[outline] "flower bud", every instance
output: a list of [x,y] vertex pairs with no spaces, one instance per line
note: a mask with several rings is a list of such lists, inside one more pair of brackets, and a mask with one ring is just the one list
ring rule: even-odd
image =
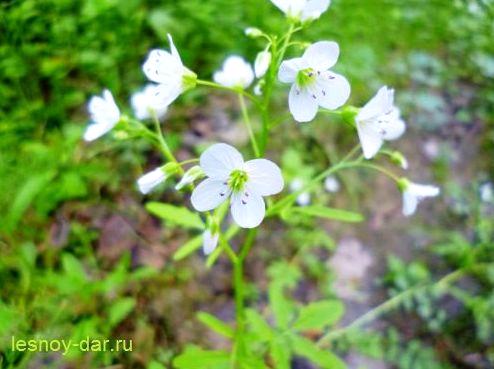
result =
[[259,52],[256,58],[254,65],[254,67],[256,78],[260,78],[264,76],[266,73],[270,65],[272,57],[271,53],[268,51],[262,51],[260,52]]
[[404,169],[408,169],[408,162],[407,160],[402,153],[398,151],[395,151],[390,154],[391,161],[396,164],[400,166]]
[[205,175],[204,174],[204,173],[200,166],[196,165],[187,170],[180,181],[179,182],[175,187],[177,191],[182,189],[184,187],[192,183],[197,179]]
[[405,192],[407,190],[411,183],[407,178],[403,177],[397,181],[397,185],[399,189],[401,192]]
[[257,38],[263,36],[264,33],[259,29],[254,27],[247,27],[244,32],[247,37],[253,38]]

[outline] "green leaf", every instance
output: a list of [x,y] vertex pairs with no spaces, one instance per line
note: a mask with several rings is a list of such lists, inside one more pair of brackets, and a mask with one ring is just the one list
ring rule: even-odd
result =
[[123,298],[117,301],[111,305],[109,312],[109,324],[112,328],[122,321],[131,313],[134,308],[136,304],[136,300],[131,297]]
[[62,254],[62,265],[64,272],[65,270],[66,275],[76,280],[81,282],[86,281],[86,273],[83,266],[77,258],[70,254]]
[[284,288],[278,284],[272,283],[271,284],[268,290],[268,294],[271,308],[276,319],[277,327],[284,328],[288,328],[289,323],[294,313],[294,309],[293,302],[287,299],[284,294]]
[[337,300],[326,300],[315,302],[301,308],[298,318],[294,324],[295,329],[299,330],[322,329],[327,326],[336,323],[342,316],[344,312],[344,306],[342,302]]
[[230,354],[223,351],[209,351],[203,350],[195,346],[188,346],[183,353],[175,358],[172,365],[177,369],[225,369],[230,368]]
[[152,361],[148,364],[147,369],[166,369],[166,367],[162,364],[156,361]]
[[212,315],[204,312],[199,312],[197,315],[197,319],[212,330],[221,335],[230,338],[234,338],[234,332],[232,328],[223,322]]
[[361,214],[345,210],[332,208],[327,207],[319,205],[312,205],[314,206],[294,207],[289,209],[288,212],[291,212],[309,216],[341,221],[346,222],[360,222],[364,220],[364,218]]
[[176,225],[181,226],[187,229],[198,229],[203,230],[205,226],[202,220],[198,214],[192,212],[186,208],[157,202],[150,202],[146,204],[146,208],[149,212],[158,217],[172,224]]
[[248,324],[251,329],[252,333],[256,336],[258,341],[263,341],[261,342],[269,341],[272,337],[273,333],[271,328],[267,322],[264,319],[256,310],[252,309],[247,309],[245,313],[246,313],[246,319]]
[[275,364],[275,369],[291,369],[291,357],[290,344],[286,340],[285,336],[278,336],[271,341],[270,348],[270,354],[272,359]]
[[23,185],[19,190],[8,212],[5,223],[5,226],[8,231],[12,231],[15,228],[25,212],[39,193],[46,188],[46,187],[55,177],[57,173],[54,169],[47,172],[31,176]]
[[21,322],[19,314],[16,309],[6,305],[0,300],[0,334],[5,337],[9,331]]
[[294,352],[299,355],[308,359],[319,366],[323,369],[346,369],[347,367],[345,363],[339,358],[331,352],[329,350],[320,348],[313,342],[306,338],[293,334],[290,336],[292,343]]
[[195,237],[188,241],[175,252],[173,256],[173,260],[177,261],[182,260],[201,247],[203,243],[203,239],[202,235],[198,235],[200,236]]

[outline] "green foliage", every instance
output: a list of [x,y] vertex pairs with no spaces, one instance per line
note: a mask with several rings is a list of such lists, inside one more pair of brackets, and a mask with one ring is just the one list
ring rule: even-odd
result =
[[191,211],[184,207],[180,207],[162,203],[151,202],[151,203],[146,204],[146,209],[151,213],[159,217],[169,223],[173,225],[178,225],[187,229],[197,229],[201,230],[205,228],[205,226],[199,215],[196,213],[191,212]]
[[178,369],[221,369],[230,367],[230,357],[229,353],[221,351],[209,351],[203,350],[195,346],[188,346],[183,353],[175,358],[173,362],[174,367]]
[[340,301],[334,300],[327,300],[325,301],[317,301],[301,308],[299,315],[294,324],[294,328],[298,330],[305,330],[316,329],[321,330],[327,326],[335,323],[342,317],[344,310],[344,306]]
[[229,338],[233,338],[234,334],[233,329],[215,317],[209,314],[203,312],[197,313],[197,319],[212,330],[221,335]]
[[300,214],[309,217],[316,217],[347,222],[362,222],[364,219],[362,215],[360,214],[344,210],[325,207],[320,205],[312,205],[314,206],[294,207],[288,209],[290,210],[285,210],[283,216],[288,218],[294,214]]

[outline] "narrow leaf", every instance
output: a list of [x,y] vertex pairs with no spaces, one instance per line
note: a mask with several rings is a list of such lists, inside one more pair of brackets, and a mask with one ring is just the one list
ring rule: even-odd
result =
[[344,307],[343,303],[337,300],[325,300],[323,301],[314,302],[301,308],[298,318],[294,324],[294,328],[299,330],[322,329],[327,326],[336,323],[342,316],[344,312]]
[[172,365],[177,369],[225,369],[230,368],[230,354],[223,351],[209,351],[203,350],[195,346],[188,346],[183,353],[175,358]]
[[252,309],[246,309],[246,319],[249,326],[252,332],[252,333],[256,335],[258,340],[263,342],[268,341],[271,339],[273,333],[271,328],[265,320],[256,310]]
[[136,300],[131,297],[123,298],[115,302],[111,307],[109,311],[109,324],[111,327],[115,326],[125,319],[132,311],[136,304]]
[[169,223],[176,225],[181,226],[188,229],[199,229],[201,230],[205,228],[205,226],[202,220],[198,214],[192,212],[188,209],[184,207],[180,207],[169,204],[167,204],[156,202],[150,202],[146,204],[146,209],[155,216],[159,217]]
[[347,222],[360,222],[364,220],[364,218],[361,214],[345,210],[332,208],[327,207],[319,205],[312,205],[314,206],[294,207],[288,211],[291,212],[306,215],[312,217],[316,217]]
[[212,330],[221,335],[229,338],[233,338],[234,332],[232,328],[223,322],[212,315],[204,312],[199,312],[197,315],[197,319]]
[[293,349],[296,354],[304,357],[316,364],[323,369],[346,369],[347,367],[345,363],[330,351],[326,349],[319,348],[315,343],[308,339],[294,334],[290,336],[293,345]]
[[203,239],[202,235],[193,238],[187,242],[176,251],[173,256],[173,260],[177,261],[182,260],[201,247]]

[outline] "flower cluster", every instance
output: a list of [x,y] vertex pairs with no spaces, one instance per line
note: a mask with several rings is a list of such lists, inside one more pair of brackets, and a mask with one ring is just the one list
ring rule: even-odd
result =
[[[364,159],[370,160],[380,153],[385,142],[395,140],[402,136],[407,127],[394,101],[394,90],[384,85],[370,101],[361,108],[346,106],[351,94],[351,86],[346,77],[332,70],[339,58],[340,48],[335,41],[318,41],[308,46],[301,56],[283,60],[286,47],[280,49],[272,47],[274,40],[259,29],[251,28],[245,31],[251,37],[264,37],[269,41],[264,49],[258,53],[253,65],[239,55],[231,55],[224,62],[221,69],[214,73],[212,82],[198,80],[196,74],[185,66],[171,36],[168,35],[170,51],[159,49],[151,50],[141,68],[150,83],[130,97],[136,122],[121,113],[110,91],[104,90],[102,96],[91,97],[88,105],[91,121],[84,134],[85,141],[93,141],[118,126],[150,137],[157,142],[168,160],[166,164],[152,170],[138,179],[137,186],[142,194],[147,194],[171,177],[181,176],[175,188],[192,190],[191,201],[193,207],[200,212],[210,212],[229,200],[233,220],[242,228],[258,227],[267,213],[264,197],[278,194],[283,190],[284,182],[280,168],[270,160],[260,158],[255,132],[248,126],[257,158],[252,160],[244,161],[242,154],[233,147],[223,143],[212,145],[200,155],[199,163],[186,170],[174,157],[161,132],[160,123],[172,103],[183,93],[201,84],[229,90],[238,93],[241,99],[245,93],[257,103],[256,97],[245,92],[258,80],[253,89],[255,95],[262,95],[265,84],[273,82],[277,75],[279,82],[291,85],[288,95],[288,108],[295,121],[302,123],[309,122],[315,119],[319,111],[332,111],[354,126],[363,152]],[[330,0],[271,0],[273,4],[286,14],[292,24],[298,23],[301,28],[322,15],[329,8]],[[403,195],[403,213],[408,216],[414,213],[418,204],[423,198],[437,196],[440,190],[433,186],[415,184],[404,178],[400,179],[392,175]],[[296,178],[290,185],[291,191],[297,194],[295,201],[301,206],[308,205],[311,201],[310,190],[302,180]],[[215,249],[219,239],[217,225],[211,222],[204,234],[204,249],[207,254]],[[325,187],[328,192],[335,193],[340,190],[340,182],[333,176],[325,177]],[[395,152],[391,155],[405,170],[409,164],[400,152]],[[158,133],[152,133],[141,121],[154,120]],[[194,188],[194,182],[203,176],[207,177]],[[286,38],[294,31],[292,27]]]

